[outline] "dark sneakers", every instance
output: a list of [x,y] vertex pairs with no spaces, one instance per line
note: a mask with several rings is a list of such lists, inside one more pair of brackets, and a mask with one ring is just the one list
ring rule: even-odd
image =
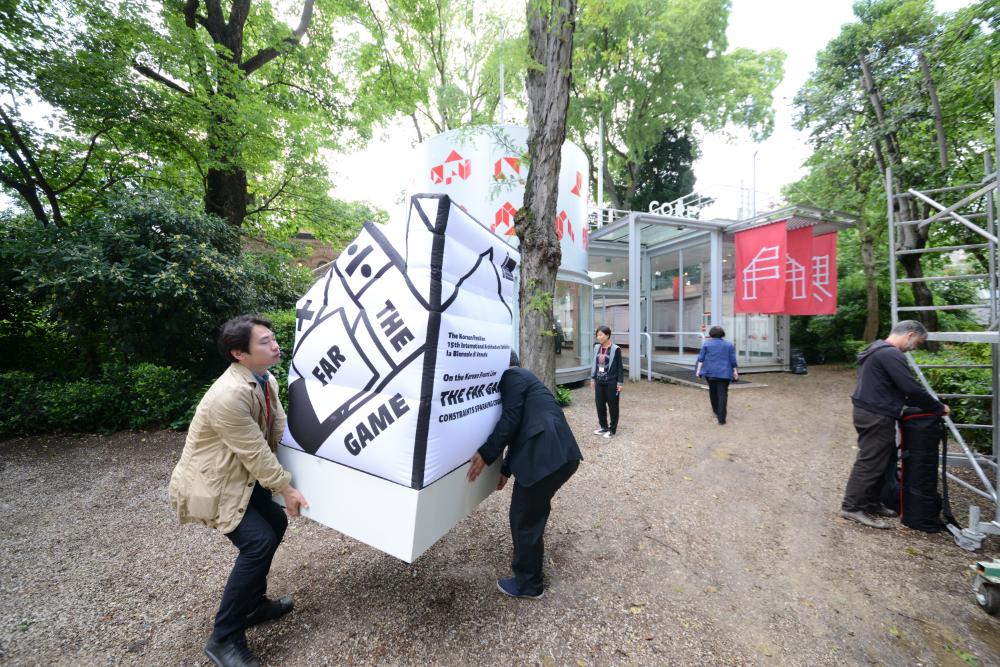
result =
[[251,627],[261,623],[277,619],[292,611],[293,607],[293,599],[289,596],[285,596],[273,601],[265,596],[258,606],[247,618],[246,627]]
[[508,596],[517,598],[536,599],[541,599],[544,595],[544,590],[534,594],[525,593],[519,590],[517,583],[516,578],[513,577],[509,578],[496,580],[497,588],[503,593]]
[[246,643],[245,637],[231,637],[222,643],[210,639],[204,649],[205,655],[216,665],[220,667],[261,667],[255,656],[249,650]]
[[899,516],[897,512],[887,507],[883,504],[879,503],[879,504],[866,507],[865,512],[868,514],[879,517],[891,518],[895,518]]

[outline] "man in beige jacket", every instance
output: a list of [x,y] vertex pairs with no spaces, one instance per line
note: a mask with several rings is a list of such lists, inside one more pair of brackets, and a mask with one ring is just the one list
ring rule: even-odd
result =
[[297,517],[301,506],[309,507],[302,495],[290,485],[292,475],[279,464],[274,452],[284,430],[286,417],[278,397],[278,384],[267,370],[280,361],[281,353],[268,320],[242,315],[223,324],[218,341],[219,351],[231,364],[202,398],[190,425],[181,457],[172,474],[169,490],[170,502],[182,523],[197,522],[222,532],[240,551],[227,582],[205,654],[216,664],[225,667],[258,666],[257,661],[246,645],[245,628],[280,617],[292,610],[292,598],[269,599],[265,596],[267,575],[288,523],[283,510],[272,498],[273,493],[282,494],[289,516]]

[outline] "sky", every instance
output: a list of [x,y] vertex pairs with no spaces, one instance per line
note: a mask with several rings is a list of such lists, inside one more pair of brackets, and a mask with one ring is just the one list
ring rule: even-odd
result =
[[[747,133],[732,129],[729,137],[717,134],[700,137],[701,158],[694,165],[697,191],[715,198],[716,203],[703,211],[702,216],[735,219],[749,216],[754,202],[758,213],[779,206],[780,190],[786,184],[797,180],[805,173],[801,166],[810,153],[806,134],[793,129],[794,111],[791,100],[813,70],[816,53],[840,32],[841,26],[853,20],[852,0],[733,0],[727,37],[731,48],[742,47],[758,50],[780,48],[786,52],[785,77],[774,92],[775,128],[769,139],[755,144]],[[368,200],[392,213],[399,208],[407,176],[414,168],[411,147],[414,137],[413,128],[400,124],[382,131],[365,150],[334,159],[335,197]],[[950,11],[971,4],[970,0],[935,0],[938,12]],[[755,181],[756,198],[749,194]],[[351,165],[348,169],[339,168],[335,165]]]
[[[801,165],[811,155],[806,133],[796,131],[792,126],[794,119],[793,97],[812,73],[817,52],[839,33],[842,26],[853,21],[852,0],[828,0],[824,2],[796,0],[733,0],[727,37],[731,48],[742,47],[760,50],[778,47],[786,52],[785,77],[774,93],[775,130],[767,140],[756,145],[744,131],[730,140],[720,135],[701,137],[702,157],[694,164],[698,191],[717,198],[717,203],[703,212],[703,217],[715,216],[737,219],[753,207],[752,184],[756,182],[756,211],[763,212],[778,206],[782,187],[801,178],[805,172]],[[970,4],[969,0],[935,0],[937,12],[949,12]],[[745,190],[741,196],[741,183]]]

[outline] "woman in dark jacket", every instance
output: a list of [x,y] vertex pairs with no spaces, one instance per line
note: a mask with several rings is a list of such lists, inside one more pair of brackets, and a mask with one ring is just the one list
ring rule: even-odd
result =
[[705,378],[709,386],[709,393],[711,405],[720,425],[726,423],[728,390],[729,383],[738,379],[737,365],[735,347],[731,342],[724,340],[725,333],[721,326],[713,326],[709,332],[709,339],[704,341],[698,355],[696,370],[696,375]]
[[[623,386],[623,366],[620,348],[611,341],[611,329],[606,326],[600,326],[596,331],[597,342],[594,349],[591,378],[592,386],[595,390],[595,400],[598,414],[599,428],[593,433],[609,439],[616,434],[619,418],[619,399]],[[610,423],[607,417],[610,413]]]

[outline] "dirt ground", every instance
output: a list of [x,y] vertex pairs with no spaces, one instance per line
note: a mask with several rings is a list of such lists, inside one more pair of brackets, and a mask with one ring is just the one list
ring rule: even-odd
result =
[[[980,611],[971,592],[971,561],[997,555],[1000,540],[991,537],[978,555],[962,552],[944,535],[927,535],[901,528],[877,532],[837,517],[842,488],[855,453],[848,398],[854,379],[852,370],[819,367],[806,376],[771,374],[755,378],[769,386],[731,391],[729,425],[714,424],[705,390],[647,382],[626,385],[619,436],[609,442],[590,434],[596,423],[589,388],[576,389],[567,413],[585,456],[579,472],[558,494],[546,535],[548,588],[542,601],[506,599],[494,589],[494,579],[507,575],[511,548],[506,515],[510,490],[495,494],[411,566],[304,518],[294,521],[272,567],[270,593],[294,595],[297,609],[287,618],[249,631],[249,645],[266,665],[370,664],[713,665],[1000,665],[1000,622]],[[103,436],[16,439],[0,443],[0,602],[0,663],[21,665],[208,664],[201,652],[235,551],[224,537],[202,527],[177,525],[166,503],[167,479],[183,445],[183,433],[159,432]],[[964,517],[968,502],[955,498],[955,512]]]

